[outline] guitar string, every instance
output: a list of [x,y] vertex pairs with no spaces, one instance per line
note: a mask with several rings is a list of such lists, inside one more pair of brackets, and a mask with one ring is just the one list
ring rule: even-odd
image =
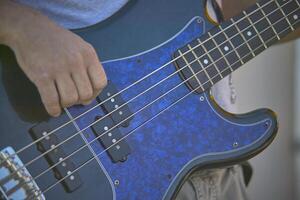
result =
[[[209,38],[206,40],[185,52],[181,55],[169,61],[160,67],[128,86],[124,88],[109,98],[91,108],[83,113],[82,113],[71,120],[50,131],[50,132],[44,135],[40,138],[34,141],[23,147],[11,155],[0,163],[1,164],[7,160],[8,159],[19,154],[33,145],[37,143],[66,126],[67,125],[73,122],[84,115],[88,113],[92,110],[98,107],[120,94],[144,80],[152,75],[157,72],[168,66],[178,59],[183,57],[183,56],[197,48],[202,45],[202,44],[224,32],[226,30],[234,26],[234,24],[231,25],[223,29],[223,32],[219,32],[215,35],[213,37]],[[263,8],[269,4],[273,2],[274,1],[271,1],[266,4],[248,14],[248,16],[245,16],[234,23],[237,23],[246,18],[250,15],[259,10]],[[288,2],[282,5],[283,6],[293,0],[289,0]],[[111,113],[109,113],[105,116],[103,116],[103,118],[109,115]],[[211,49],[208,53],[213,50],[216,49],[216,48],[212,49]]]
[[[174,102],[161,111],[156,114],[152,117],[138,126],[136,127],[132,130],[126,135],[115,143],[113,144],[109,147],[105,149],[101,152],[96,155],[97,157],[99,156],[126,138],[136,131],[138,129],[142,127],[146,124],[151,121],[164,112],[188,96],[195,91],[200,88],[201,85],[199,85],[199,86],[190,92]],[[80,166],[75,169],[75,170],[58,181],[44,190],[42,193],[46,193],[48,191],[56,185],[83,167],[94,159],[96,158],[93,155],[92,157]],[[291,28],[289,27],[279,33],[279,34],[282,33],[287,30]],[[267,41],[267,42],[277,37],[276,36],[271,38]],[[249,53],[242,58],[244,58],[251,54],[251,52]],[[262,45],[259,46],[259,47],[254,50],[256,50],[264,46]],[[228,66],[226,70],[225,68],[222,72],[223,72],[230,68]],[[193,79],[196,74],[192,76]],[[294,24],[298,23],[298,21],[295,23],[293,23],[294,26]],[[296,10],[292,12],[294,12],[298,10],[299,8]],[[251,40],[252,38],[251,39],[247,41],[247,42]],[[236,62],[236,63],[240,61],[240,60]],[[278,20],[281,21],[282,19]],[[216,77],[215,75],[214,79]],[[205,82],[208,83],[208,82],[209,81]]]
[[[147,105],[135,113],[128,117],[124,120],[106,132],[99,136],[97,137],[100,137],[104,135],[122,123],[130,118],[143,110],[147,107],[151,105],[161,98],[163,97],[178,87],[182,85],[186,82],[191,78],[193,78],[194,77],[190,77],[190,78],[178,85],[170,91],[161,96],[157,99]],[[34,159],[28,162],[23,166],[18,169],[17,170],[16,172],[23,168],[28,166],[41,157],[50,152],[59,146],[67,141],[66,140],[61,143],[57,145],[52,149],[50,149]],[[69,155],[65,158],[59,162],[55,164],[46,170],[47,171],[48,171],[56,166],[60,163],[67,159],[71,156],[78,152],[80,150],[86,147],[86,145],[90,144],[96,140],[97,138],[94,139],[87,144],[82,146],[74,152]],[[79,131],[72,136],[72,137],[77,135],[91,126],[97,122],[97,121],[87,127]],[[215,65],[215,63],[211,63],[213,64],[207,66],[207,67],[202,70],[197,73],[199,73],[208,68],[212,65]],[[220,60],[225,58],[221,57],[216,62]],[[192,62],[192,63],[198,60],[199,59],[197,59]],[[41,173],[43,174],[46,173],[45,171]],[[232,38],[237,35],[239,34],[237,34],[232,37]],[[234,52],[232,51],[230,52],[228,52],[228,54],[232,52]],[[42,175],[40,174],[39,174],[38,177]],[[237,47],[238,49],[241,45]],[[66,139],[68,140],[71,139],[71,138]],[[273,13],[269,13],[269,15],[271,14]],[[203,84],[205,85],[207,82]],[[224,56],[227,55],[226,53]],[[199,60],[201,58],[200,56]],[[173,73],[176,74],[176,73],[177,72]],[[274,12],[277,10],[273,11]],[[242,30],[243,31],[246,29]],[[256,23],[258,23],[257,21]],[[215,78],[214,76],[213,78]]]
[[[145,109],[146,108],[165,96],[187,82],[191,79],[195,77],[192,76],[187,79],[174,87],[164,94],[153,101],[149,103],[136,112],[129,116],[118,124],[106,131],[100,135],[96,137],[87,144],[91,144],[103,136],[107,133],[111,131],[115,128],[121,124],[125,121],[129,119]],[[235,51],[229,51],[229,52],[225,54],[225,55],[218,59],[214,62],[204,68],[195,74],[196,75],[202,72],[211,66],[222,59],[226,59],[225,56]],[[61,161],[62,163],[63,161],[63,160],[67,159],[71,156],[75,154],[83,148],[87,146],[85,145],[84,145],[69,155]],[[255,37],[251,37],[247,42],[248,42],[256,37],[254,36]],[[54,167],[60,163],[61,162],[59,162],[54,165],[50,167]],[[238,48],[245,44],[245,43],[242,44],[236,47],[237,48]],[[220,75],[218,73],[217,75],[211,78],[212,79]],[[40,174],[35,177],[35,178],[39,178],[38,177],[43,174]],[[263,32],[269,28],[269,27],[261,31]],[[83,129],[78,132],[81,132],[87,129]],[[239,61],[232,64],[233,65],[239,62],[240,60]],[[205,82],[204,85],[207,83],[209,82]],[[225,70],[230,69],[228,68],[224,70],[227,71]],[[241,31],[243,32],[245,29]],[[89,127],[92,126],[91,124]],[[235,36],[236,35],[232,36],[235,37]],[[200,60],[198,59],[197,59],[195,60]],[[194,62],[193,60],[192,64]],[[223,72],[222,70],[221,74]],[[277,23],[276,21],[275,24]]]
[[[154,116],[152,118],[148,120],[144,123],[141,125],[148,123],[149,121],[150,120],[151,121],[158,116],[171,107],[175,105],[182,100],[191,94],[195,91],[201,87],[199,86],[193,90],[175,102],[170,105],[166,108],[160,112],[158,113]],[[68,177],[72,174],[80,169],[94,159],[94,157],[92,157],[92,158],[84,163],[84,164],[77,168],[70,174],[62,178],[62,179],[55,183],[54,184],[43,191],[41,192],[44,194],[60,182],[64,180],[64,179]],[[129,136],[132,132],[125,136],[116,143],[112,145],[108,148],[98,154],[97,155],[97,156],[101,156],[100,155],[108,150],[122,140]],[[280,32],[279,34],[282,33],[287,30],[291,28],[289,26],[288,28]],[[249,55],[251,55],[251,53],[248,53],[247,55],[242,58],[244,58]],[[272,37],[271,39],[278,38],[276,37]],[[260,47],[263,47],[263,45],[260,45]],[[291,24],[294,25],[295,23]],[[258,48],[254,49],[257,50]],[[140,125],[139,127],[136,128],[140,128]],[[136,129],[132,130],[135,131]],[[268,42],[270,39],[267,41]]]
[[[16,153],[17,154],[12,154],[11,156],[18,154],[33,144],[34,144],[49,136],[53,133],[57,131],[61,128],[62,128],[69,123],[74,121],[83,115],[106,102],[108,99],[103,102],[86,111],[86,112],[81,114],[65,124],[62,125],[56,129],[55,129],[36,140],[30,144],[26,146],[28,147],[23,148]],[[145,93],[149,91],[153,88],[158,85],[165,80],[174,75],[179,71],[180,71],[186,68],[189,65],[185,65],[184,67],[177,71],[172,74],[166,78],[162,80],[150,88],[138,95],[134,97],[130,100],[124,104],[120,106],[116,109],[109,113],[105,115],[99,119],[97,120],[99,121],[103,119],[109,115],[117,111],[138,97]],[[184,55],[195,48],[199,47],[200,46],[208,40],[206,40],[194,47],[188,51],[182,54],[183,55]],[[65,143],[66,142],[76,136],[75,134],[74,136],[67,139],[66,139]],[[207,52],[208,53],[209,53],[217,48],[218,47],[216,47]],[[252,12],[248,14],[248,16],[252,14],[254,12]],[[118,94],[117,92],[115,95],[110,98],[112,98]],[[173,60],[175,60],[182,57],[178,57]],[[229,25],[229,27],[228,27],[222,30],[225,30],[230,27]],[[219,33],[215,35],[214,36],[214,37],[218,35]],[[239,34],[237,34],[232,37],[232,38],[237,35]],[[221,45],[225,43],[226,41],[225,42],[220,44]],[[265,6],[269,4],[265,4],[264,6]],[[196,61],[195,59],[192,63]],[[202,56],[198,58],[202,58]],[[206,54],[202,55],[205,56]],[[43,156],[42,154],[41,158]],[[242,20],[243,18],[240,19]],[[239,21],[236,22],[239,22],[240,20]]]
[[[162,80],[158,82],[158,84],[155,84],[154,87],[153,86],[147,89],[146,91],[148,91],[153,88],[157,85],[160,83],[161,83],[169,78],[174,75],[177,74],[178,71],[175,71],[175,72]],[[78,135],[79,133],[83,131],[100,121],[102,119],[98,119],[98,120],[94,122],[88,126],[82,129],[78,132],[73,135],[74,136]],[[140,111],[137,111],[137,112],[123,120],[123,121],[116,125],[115,127],[117,126],[119,125],[133,116]],[[208,68],[212,65],[215,65],[215,63],[213,63],[207,66],[198,73],[202,72]],[[201,57],[197,58],[190,63],[188,64],[191,64],[196,61],[200,59]],[[62,143],[67,142],[66,139],[65,141],[61,143],[56,145],[55,147],[57,147],[61,145]],[[45,152],[44,151],[44,155],[50,152],[51,150],[51,149]],[[216,62],[222,59],[225,59],[222,57],[216,60]],[[231,39],[237,35],[239,35],[239,33],[237,33],[237,34],[230,38],[228,39]],[[231,51],[224,55],[224,56],[228,54],[234,52],[232,51]],[[127,102],[128,103],[129,103],[133,100],[132,99]],[[107,130],[107,132],[114,128],[113,126],[110,130]],[[255,24],[259,22],[259,21],[255,23]],[[157,98],[154,102],[157,100],[158,100]],[[228,40],[224,41],[227,42]],[[242,30],[243,31],[247,29]],[[121,108],[123,106],[122,104]],[[31,161],[30,161],[31,163],[33,162]],[[274,12],[270,13],[271,14]],[[111,112],[112,113],[115,111]],[[30,164],[29,162],[28,165]],[[238,47],[240,47],[239,45]],[[186,66],[188,66],[187,64]],[[184,81],[183,83],[185,83]],[[120,108],[119,106],[118,108]],[[105,134],[106,132],[105,133],[102,134]]]

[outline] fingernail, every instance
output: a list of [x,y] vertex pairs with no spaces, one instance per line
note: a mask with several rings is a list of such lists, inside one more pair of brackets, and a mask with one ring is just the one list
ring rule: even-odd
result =
[[83,102],[81,103],[84,105],[88,105],[92,103],[92,99],[91,101]]
[[56,117],[60,116],[61,112],[57,112],[49,115],[53,115],[51,116]]

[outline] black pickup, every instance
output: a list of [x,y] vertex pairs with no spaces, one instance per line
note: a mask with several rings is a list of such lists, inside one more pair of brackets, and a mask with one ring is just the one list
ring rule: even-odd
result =
[[104,149],[108,149],[107,152],[111,159],[113,163],[122,162],[123,162],[127,160],[127,156],[131,153],[131,150],[124,137],[121,133],[118,127],[113,127],[115,126],[111,118],[109,117],[105,117],[92,126],[92,128],[96,136],[102,145]]
[[120,128],[129,126],[131,119],[132,112],[130,111],[129,107],[123,99],[121,94],[117,94],[119,91],[115,86],[112,81],[108,81],[107,86],[103,89],[101,93],[96,99],[99,103],[104,111],[105,117],[102,116],[95,120],[98,121],[92,127],[93,131],[98,140],[102,145],[104,149],[107,149],[107,153],[111,159],[113,163],[123,162],[126,161],[128,156],[131,152],[131,150],[125,139],[121,133]]
[[[49,151],[49,152],[45,154],[45,157],[50,166],[52,166],[59,162],[61,162],[53,168],[54,174],[55,172],[55,177],[59,180],[64,178],[65,179],[61,182],[67,192],[72,192],[81,186],[82,182],[81,178],[77,172],[70,174],[76,168],[74,164],[70,158],[64,159],[67,156],[62,146],[56,146],[61,142],[54,133],[50,134],[42,139],[37,143],[38,150],[42,153]],[[51,123],[52,122],[43,122],[33,127],[29,131],[34,140],[41,138],[51,131],[56,126]],[[63,177],[69,176],[66,178]],[[48,150],[53,149],[50,151]],[[62,161],[60,160],[65,159]]]
[[115,86],[112,81],[108,81],[108,83],[101,93],[97,98],[97,100],[101,105],[103,109],[106,114],[111,113],[110,115],[112,119],[115,124],[119,124],[124,127],[127,127],[132,117],[129,117],[133,114],[132,113],[129,108],[128,105],[123,105],[127,103],[123,100],[121,94],[117,94],[118,92],[117,88]]

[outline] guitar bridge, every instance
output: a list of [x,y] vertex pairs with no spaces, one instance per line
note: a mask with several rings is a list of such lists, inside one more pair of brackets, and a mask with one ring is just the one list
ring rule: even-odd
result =
[[39,200],[44,200],[45,198],[41,193],[38,186],[22,162],[11,147],[7,147],[0,152],[0,199],[7,200],[23,199],[32,198]]

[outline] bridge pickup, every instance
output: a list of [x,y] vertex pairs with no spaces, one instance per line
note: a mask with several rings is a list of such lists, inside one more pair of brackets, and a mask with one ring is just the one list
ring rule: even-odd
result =
[[113,163],[122,162],[126,161],[128,156],[131,152],[131,150],[128,144],[127,143],[125,138],[120,141],[119,140],[123,137],[120,131],[117,127],[113,128],[111,131],[107,132],[109,130],[113,127],[114,127],[114,123],[110,117],[105,117],[107,118],[102,119],[91,127],[98,140],[102,145],[104,149],[108,148],[107,152],[111,159]]
[[44,200],[45,198],[43,194],[39,193],[40,189],[33,178],[20,159],[16,154],[12,147],[8,147],[0,151],[0,164],[1,162],[0,169],[0,199],[6,200],[11,199],[11,200],[20,199],[28,199],[29,197],[33,198],[37,200]]
[[186,86],[192,91],[194,91],[199,94],[201,93],[208,88],[212,86],[207,75],[203,69],[200,63],[197,61],[192,52],[190,52],[185,54],[183,53],[189,51],[188,47],[183,47],[175,52],[174,55],[175,63],[174,63],[176,67],[179,72],[179,74],[183,81],[185,81]]
[[[67,192],[72,192],[81,186],[82,182],[78,172],[71,173],[76,169],[74,164],[70,158],[60,161],[67,156],[64,151],[62,146],[56,147],[60,142],[55,134],[51,134],[43,139],[37,143],[39,151],[43,153],[49,151],[45,156],[46,159],[50,166],[52,166],[59,162],[61,164],[56,165],[53,169],[55,176],[58,180],[68,176],[61,182]],[[52,130],[47,122],[43,122],[32,128],[31,127],[30,133],[32,137],[36,140],[44,136]],[[52,151],[48,150],[52,149]],[[70,175],[68,174],[73,173]]]
[[[128,117],[132,115],[132,113],[129,109],[128,105],[122,105],[127,103],[122,99],[121,94],[116,95],[118,91],[114,84],[110,81],[108,81],[108,83],[101,93],[97,98],[97,101],[100,103],[105,102],[101,105],[101,106],[107,115],[107,113],[111,113],[110,115],[112,119],[115,124],[122,122],[120,125],[124,127],[127,127],[132,117]],[[110,98],[114,95],[115,95],[113,98]],[[108,99],[110,100],[103,102]],[[123,122],[121,121],[126,120]]]

